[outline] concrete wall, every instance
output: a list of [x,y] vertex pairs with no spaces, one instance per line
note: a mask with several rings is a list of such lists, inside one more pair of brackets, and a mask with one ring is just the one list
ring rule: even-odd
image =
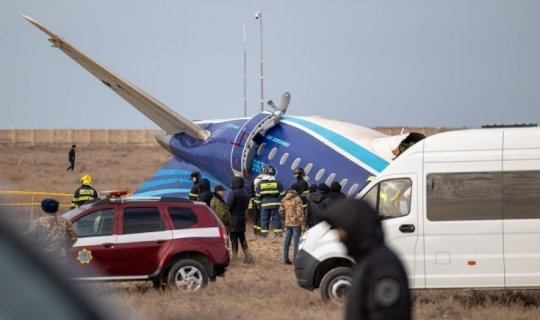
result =
[[156,130],[146,129],[0,129],[0,144],[27,144],[31,145],[44,144],[75,144],[79,145],[98,144],[123,144],[127,143],[134,144],[154,144],[155,140],[154,135]]

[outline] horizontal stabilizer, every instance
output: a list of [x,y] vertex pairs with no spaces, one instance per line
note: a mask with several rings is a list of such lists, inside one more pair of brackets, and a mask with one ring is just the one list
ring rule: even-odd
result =
[[61,50],[88,71],[141,112],[162,129],[169,134],[185,133],[194,138],[206,140],[209,136],[209,132],[203,129],[196,124],[181,116],[161,102],[156,99],[139,88],[83,53],[81,51],[46,28],[40,23],[28,16],[21,15],[27,20],[52,38],[48,39],[55,47]]

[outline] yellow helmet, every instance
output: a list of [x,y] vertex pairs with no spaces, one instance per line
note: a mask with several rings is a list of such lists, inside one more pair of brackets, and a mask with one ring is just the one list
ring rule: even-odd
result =
[[89,175],[85,175],[81,177],[81,183],[85,185],[91,185],[92,183],[92,177]]

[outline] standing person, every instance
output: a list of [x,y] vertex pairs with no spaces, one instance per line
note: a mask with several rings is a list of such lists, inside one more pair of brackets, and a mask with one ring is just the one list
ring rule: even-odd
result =
[[362,319],[411,319],[411,299],[406,274],[400,261],[394,253],[384,243],[384,239],[380,216],[365,202],[361,200],[344,200],[328,209],[321,217],[336,229],[341,240],[345,245],[349,255],[354,258],[357,264],[353,272],[352,289],[348,300],[345,320]]
[[275,236],[282,236],[282,228],[281,219],[279,213],[279,207],[281,204],[281,198],[284,194],[284,190],[280,182],[275,179],[276,169],[268,164],[262,168],[263,178],[256,188],[256,202],[261,208],[261,235],[264,237],[268,236],[270,220],[272,220]]
[[330,185],[329,187],[330,191],[329,195],[333,198],[334,202],[346,199],[346,195],[342,192],[341,193],[342,188],[340,183],[336,181],[333,181]]
[[200,193],[199,189],[199,185],[201,177],[201,173],[197,171],[193,171],[190,176],[193,183],[193,185],[188,195],[189,199],[193,201],[198,201],[199,199],[199,193]]
[[314,192],[309,194],[308,200],[308,204],[306,218],[306,223],[310,228],[317,224],[321,221],[321,213],[333,203],[333,200],[329,193],[330,193],[329,186],[324,183],[320,183],[317,187],[317,190]]
[[231,215],[227,206],[223,198],[224,193],[225,191],[222,185],[215,186],[213,196],[210,201],[210,207],[218,217],[224,225],[227,231],[230,232],[231,226]]
[[244,189],[244,181],[242,177],[238,177],[234,176],[232,180],[232,190],[227,201],[228,208],[231,214],[231,230],[230,235],[233,254],[233,260],[237,260],[238,254],[238,243],[239,241],[243,251],[245,263],[252,263],[253,259],[249,251],[247,242],[245,237],[246,217],[246,211],[249,205],[250,198],[248,194]]
[[48,257],[53,261],[59,264],[62,268],[66,268],[68,260],[66,250],[72,246],[77,241],[78,237],[76,230],[70,222],[57,214],[59,203],[54,199],[44,199],[41,203],[41,208],[47,214],[31,222],[28,232],[26,234],[33,243]]
[[86,202],[98,198],[98,193],[92,186],[92,179],[90,175],[85,175],[81,177],[81,186],[74,192],[74,196],[72,200],[71,207],[72,208],[80,207],[82,205]]
[[291,238],[294,238],[294,244],[293,257],[296,258],[301,230],[305,228],[304,217],[304,210],[302,205],[302,201],[299,195],[300,189],[299,184],[292,184],[282,200],[279,210],[280,213],[284,222],[285,230],[284,255],[284,263],[290,265],[293,263],[289,260],[289,249],[291,241]]
[[66,169],[67,171],[71,170],[72,171],[74,170],[76,153],[76,145],[72,145],[72,146],[68,153],[68,161],[70,162],[70,166]]
[[309,186],[308,182],[304,179],[305,175],[305,172],[303,168],[299,167],[297,167],[294,171],[295,176],[297,181],[296,184],[298,185],[299,189],[299,195],[302,200],[302,202],[304,210],[306,210],[307,206],[307,196],[309,193]]
[[210,205],[211,200],[213,197],[213,193],[209,190],[211,190],[211,185],[209,180],[205,178],[202,178],[199,183],[198,186],[199,192],[198,197],[198,201],[205,202],[209,207]]
[[253,229],[254,235],[259,236],[261,236],[261,211],[260,204],[258,204],[256,197],[256,189],[261,180],[262,180],[263,174],[261,173],[254,179],[252,185],[251,196],[253,199],[252,203],[253,221]]

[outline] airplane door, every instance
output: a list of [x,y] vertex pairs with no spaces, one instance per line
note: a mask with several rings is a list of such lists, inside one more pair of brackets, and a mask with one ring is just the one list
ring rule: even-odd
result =
[[422,247],[419,243],[419,234],[422,230],[417,213],[418,203],[416,175],[399,176],[401,177],[389,178],[380,182],[371,189],[363,198],[375,208],[383,220],[382,224],[385,237],[385,242],[397,255],[400,259],[408,276],[409,286],[414,287],[423,284]]
[[257,147],[254,140],[258,134],[264,134],[269,129],[277,124],[282,114],[278,113],[262,112],[249,119],[239,131],[233,144],[231,155],[231,168],[235,175],[240,176],[247,175]]
[[[501,180],[500,161],[487,161],[481,164],[468,162],[450,163],[425,163],[426,181],[426,190],[424,234],[426,277],[426,286],[431,288],[446,287],[504,287],[504,273],[502,223]],[[465,172],[480,167],[484,172]]]

